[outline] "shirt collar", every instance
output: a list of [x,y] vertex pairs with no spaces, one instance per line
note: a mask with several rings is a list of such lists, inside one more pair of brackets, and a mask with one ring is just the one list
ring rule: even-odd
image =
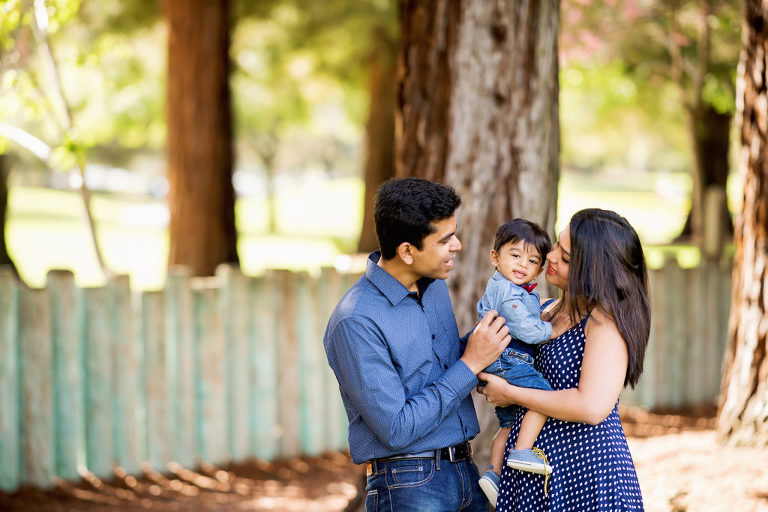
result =
[[[367,267],[365,273],[366,278],[389,300],[392,305],[397,304],[411,293],[407,288],[384,269],[378,266],[378,262],[382,254],[378,251],[374,251],[368,256]],[[417,282],[422,298],[427,288],[435,279],[423,277]]]

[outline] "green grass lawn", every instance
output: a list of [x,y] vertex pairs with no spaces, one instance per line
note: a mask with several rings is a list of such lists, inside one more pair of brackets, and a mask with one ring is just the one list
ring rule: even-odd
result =
[[[358,178],[326,179],[319,176],[311,176],[278,193],[276,200],[278,235],[266,235],[267,209],[264,198],[254,197],[239,199],[236,206],[236,221],[240,235],[238,249],[243,270],[249,274],[259,274],[266,268],[301,269],[315,271],[324,266],[332,266],[339,256],[354,249],[362,217],[363,184]],[[18,186],[11,189],[7,238],[9,249],[24,279],[32,286],[43,286],[48,269],[61,268],[72,269],[80,286],[99,286],[104,281],[97,265],[78,194],[66,191]],[[168,242],[165,220],[167,215],[162,203],[148,199],[132,199],[96,194],[92,203],[99,237],[107,263],[113,270],[130,275],[133,286],[138,289],[159,289],[164,284]],[[653,179],[648,177],[632,184],[611,185],[575,174],[565,174],[560,181],[557,230],[561,228],[575,211],[589,206],[616,210],[634,225],[647,247],[649,264],[657,267],[670,249],[656,247],[669,241],[681,230],[688,207],[687,199],[666,199],[653,191]],[[693,249],[681,247],[674,250],[681,263],[697,261],[698,253]]]

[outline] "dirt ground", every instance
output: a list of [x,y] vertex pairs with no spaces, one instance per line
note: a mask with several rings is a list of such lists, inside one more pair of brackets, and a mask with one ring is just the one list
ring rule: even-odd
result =
[[[361,469],[350,462],[347,454],[331,453],[318,457],[283,460],[272,463],[253,461],[224,468],[202,467],[195,471],[173,468],[167,473],[146,472],[138,478],[119,474],[107,483],[89,475],[77,484],[60,483],[55,489],[45,492],[27,488],[13,494],[0,493],[0,512],[51,512],[178,511],[193,512],[232,511],[341,512],[356,494]],[[627,409],[622,414],[648,512],[707,512],[730,511],[749,512],[768,511],[768,449],[726,448],[716,444],[711,411],[682,415],[650,414],[640,410]]]

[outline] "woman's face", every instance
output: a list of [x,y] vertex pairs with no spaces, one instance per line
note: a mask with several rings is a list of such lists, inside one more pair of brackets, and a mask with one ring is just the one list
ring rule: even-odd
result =
[[571,249],[570,234],[570,226],[566,225],[562,231],[558,234],[558,240],[554,245],[552,249],[547,255],[546,280],[551,284],[565,291],[568,286],[568,278]]

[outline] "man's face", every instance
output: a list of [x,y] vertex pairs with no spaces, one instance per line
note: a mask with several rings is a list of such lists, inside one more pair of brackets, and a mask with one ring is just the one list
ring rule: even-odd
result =
[[413,261],[412,268],[419,276],[437,279],[446,279],[454,266],[454,258],[457,252],[461,250],[461,243],[456,235],[456,214],[448,218],[431,223],[437,231],[424,238],[421,251],[413,247]]

